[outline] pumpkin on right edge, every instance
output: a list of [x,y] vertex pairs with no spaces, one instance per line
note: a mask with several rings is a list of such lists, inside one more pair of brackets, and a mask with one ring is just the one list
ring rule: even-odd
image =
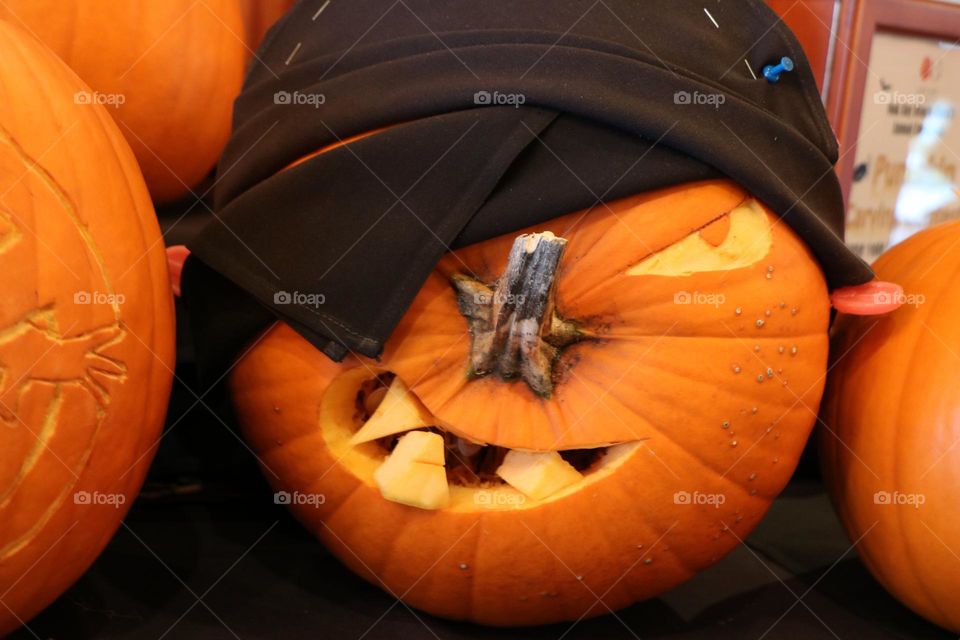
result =
[[954,631],[960,630],[960,469],[960,287],[960,221],[924,230],[888,251],[873,266],[879,278],[903,285],[906,303],[895,312],[879,317],[840,315],[835,325],[832,355],[834,363],[828,384],[819,443],[824,472],[837,513],[859,554],[874,577],[900,601],[929,620]]

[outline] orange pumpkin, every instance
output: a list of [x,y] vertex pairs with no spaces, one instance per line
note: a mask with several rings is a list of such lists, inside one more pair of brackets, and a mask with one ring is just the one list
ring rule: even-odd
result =
[[294,4],[294,0],[242,0],[242,6],[244,18],[247,45],[251,52],[255,52],[259,46],[269,28],[281,18]]
[[8,0],[0,5],[0,18],[29,29],[57,54],[94,90],[78,94],[78,101],[103,103],[117,120],[138,160],[153,198],[163,203],[183,196],[212,170],[229,136],[233,101],[241,89],[247,55],[244,40],[244,26],[239,0],[126,0],[120,3],[113,0]]
[[731,182],[710,181],[638,195],[458,250],[444,257],[418,294],[377,362],[353,357],[334,364],[286,325],[276,325],[252,345],[230,375],[239,420],[279,497],[353,571],[406,602],[433,614],[495,625],[530,625],[599,615],[662,592],[717,561],[751,531],[791,475],[815,418],[825,376],[829,306],[823,275],[805,245],[771,212]]
[[873,266],[879,277],[902,285],[906,296],[903,307],[883,318],[840,316],[835,326],[835,362],[828,385],[819,442],[824,471],[833,501],[843,524],[869,570],[894,596],[925,618],[960,633],[960,559],[960,513],[956,510],[960,494],[960,410],[958,399],[960,339],[960,293],[955,286],[960,267],[960,223],[955,222],[924,230],[888,251]]
[[52,601],[85,571],[113,534],[139,490],[159,436],[171,384],[174,355],[174,322],[163,245],[148,193],[131,150],[104,106],[75,103],[74,94],[88,89],[72,71],[39,42],[11,24],[0,22],[0,329],[0,595],[0,636],[20,625]]

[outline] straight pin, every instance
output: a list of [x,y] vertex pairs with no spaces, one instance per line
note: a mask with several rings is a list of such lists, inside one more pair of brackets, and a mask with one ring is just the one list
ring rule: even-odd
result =
[[294,49],[285,61],[285,65],[289,65],[295,56],[302,46],[302,42],[298,42]]
[[312,21],[316,21],[321,14],[327,7],[330,4],[331,0],[327,0],[318,10],[312,17]]
[[704,11],[707,16],[716,28],[719,29],[719,25],[712,15],[705,6]]

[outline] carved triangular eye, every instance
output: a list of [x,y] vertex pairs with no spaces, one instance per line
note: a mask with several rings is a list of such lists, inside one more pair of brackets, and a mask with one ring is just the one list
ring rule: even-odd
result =
[[[656,275],[677,277],[691,275],[695,273],[740,269],[756,263],[765,258],[770,252],[772,237],[769,218],[755,200],[749,200],[729,213],[703,228],[692,233],[678,242],[645,258],[640,262],[628,268],[626,274],[632,276]],[[728,227],[725,236],[722,236],[724,226]],[[729,222],[724,225],[719,224],[725,220]]]

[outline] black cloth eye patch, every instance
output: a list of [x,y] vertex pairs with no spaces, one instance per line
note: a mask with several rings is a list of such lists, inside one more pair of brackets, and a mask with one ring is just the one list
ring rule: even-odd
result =
[[[653,189],[707,179],[730,177],[777,212],[811,248],[832,288],[871,281],[872,270],[842,244],[843,199],[832,167],[838,152],[808,64],[794,36],[761,1],[634,0],[482,2],[467,0],[302,0],[267,36],[235,105],[234,130],[218,168],[214,219],[191,244],[181,286],[196,335],[198,361],[208,374],[223,369],[259,331],[278,319],[288,323],[335,361],[353,352],[375,358],[442,253],[602,202]],[[763,67],[790,56],[797,67],[772,85],[762,77]],[[370,131],[369,135],[316,156],[316,151]]]

